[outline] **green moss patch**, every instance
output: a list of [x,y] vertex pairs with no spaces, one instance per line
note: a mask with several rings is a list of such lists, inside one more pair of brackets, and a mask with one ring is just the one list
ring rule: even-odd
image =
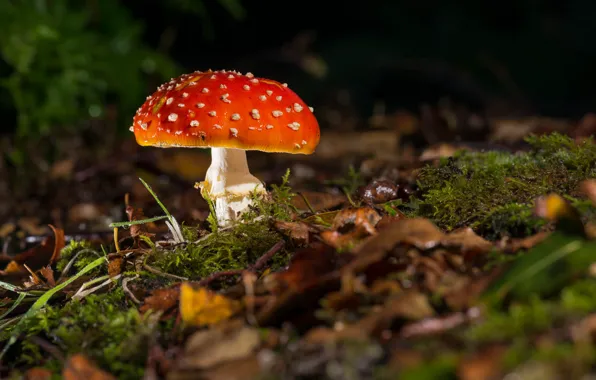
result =
[[440,226],[449,230],[464,226],[470,226],[487,237],[496,238],[503,235],[516,236],[525,236],[538,230],[544,223],[532,215],[532,204],[537,197],[552,192],[566,195],[573,201],[579,203],[578,184],[584,179],[596,177],[596,145],[591,139],[577,144],[568,137],[556,133],[543,136],[526,138],[531,147],[530,151],[513,154],[506,152],[461,152],[450,158],[443,159],[437,167],[426,167],[421,171],[418,184],[422,193],[418,203],[417,213],[421,216],[430,218]]

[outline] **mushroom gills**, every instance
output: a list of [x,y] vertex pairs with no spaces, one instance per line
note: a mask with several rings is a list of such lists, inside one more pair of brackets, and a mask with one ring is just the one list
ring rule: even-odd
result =
[[224,227],[229,225],[238,219],[243,212],[247,211],[252,203],[251,197],[251,193],[256,192],[265,192],[265,188],[260,180],[251,174],[249,170],[245,150],[228,148],[211,148],[212,160],[211,164],[207,171],[205,179],[200,185],[202,194],[212,200],[215,204],[215,212],[219,227]]

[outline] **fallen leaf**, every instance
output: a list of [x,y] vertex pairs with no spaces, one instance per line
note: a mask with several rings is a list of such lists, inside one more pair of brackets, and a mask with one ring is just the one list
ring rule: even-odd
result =
[[236,360],[249,356],[260,344],[260,338],[258,330],[254,328],[246,326],[237,327],[235,324],[233,328],[227,329],[213,328],[196,332],[187,340],[183,356],[179,360],[177,364],[178,368],[183,369],[203,369],[211,367],[220,363]]
[[53,374],[52,373],[49,369],[40,367],[35,367],[28,369],[24,376],[24,380],[49,380],[51,379]]
[[279,293],[282,289],[289,288],[296,290],[310,282],[316,281],[319,276],[335,269],[335,252],[333,248],[323,243],[315,243],[310,246],[299,250],[295,253],[290,262],[288,268],[284,271],[273,273],[265,278],[265,283],[269,290],[275,293]]
[[501,377],[502,361],[503,357],[506,353],[508,348],[501,346],[493,346],[478,352],[477,352],[462,359],[459,364],[457,371],[460,380],[496,379]]
[[300,245],[307,245],[310,241],[310,234],[318,231],[310,225],[303,222],[297,222],[275,221],[274,226],[278,231],[287,236],[291,239],[296,243]]
[[326,243],[336,248],[343,248],[355,245],[361,239],[366,236],[376,234],[375,226],[379,222],[381,218],[377,211],[370,207],[363,207],[359,208],[351,208],[343,209],[336,214],[332,226],[332,231],[324,231],[319,235]]
[[191,325],[199,326],[212,325],[227,319],[237,312],[240,307],[239,302],[228,298],[222,295],[202,287],[196,289],[190,284],[184,281],[180,288],[180,311],[182,320]]
[[56,283],[55,281],[53,269],[49,265],[39,270],[39,272],[46,280],[46,281],[50,287],[54,287]]
[[172,287],[154,290],[150,296],[146,297],[143,304],[140,308],[140,311],[144,313],[150,310],[166,312],[176,306],[179,300],[180,294],[180,287],[176,286],[172,286]]
[[[130,226],[130,236],[136,239],[138,245],[138,238],[143,236],[151,237],[155,235],[147,232],[146,224],[135,224]],[[143,212],[142,208],[135,208],[129,205],[128,205],[125,210],[127,214],[129,221],[134,221],[146,219],[146,217]]]
[[76,354],[70,357],[69,357],[64,367],[62,375],[65,380],[114,380],[117,379],[110,374],[98,368],[95,364],[82,354]]
[[56,228],[50,225],[51,229],[55,232],[53,236],[45,238],[42,243],[24,252],[15,255],[12,260],[3,271],[0,271],[0,274],[15,273],[23,273],[23,265],[27,265],[31,270],[35,271],[49,264],[50,265],[55,263],[59,258],[60,253],[65,245],[64,231],[60,228]]
[[447,234],[441,241],[441,245],[447,247],[455,247],[460,252],[466,256],[480,254],[489,252],[493,247],[492,243],[476,234],[470,227],[465,227],[453,231]]
[[433,248],[440,244],[445,235],[442,231],[427,219],[419,218],[412,218],[398,220],[392,223],[364,242],[353,252],[355,259],[341,268],[342,276],[349,276],[364,270],[373,264],[379,262],[395,247],[399,244],[404,244],[413,246],[421,250],[425,250]]
[[110,260],[108,264],[108,273],[110,277],[113,277],[118,275],[122,272],[124,261],[122,257],[117,257],[115,258]]

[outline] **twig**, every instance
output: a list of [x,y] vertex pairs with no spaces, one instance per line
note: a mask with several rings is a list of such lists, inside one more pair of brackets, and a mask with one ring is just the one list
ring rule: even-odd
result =
[[134,276],[136,277],[132,277],[124,278],[122,282],[123,291],[129,296],[132,301],[138,305],[142,303],[132,292],[128,287],[128,282],[139,278],[139,275]]
[[46,340],[38,336],[31,336],[26,339],[37,345],[53,356],[56,359],[64,363],[65,358],[63,354],[58,347],[52,344]]
[[87,283],[83,284],[79,290],[72,297],[73,300],[79,300],[93,293],[103,287],[117,280],[122,276],[120,274],[109,279],[109,274],[108,279],[99,285],[90,289],[83,291],[85,289],[90,285],[99,281],[98,280],[102,280],[107,276],[103,276],[97,279],[90,281]]
[[149,272],[160,276],[177,280],[186,281],[188,281],[188,278],[167,273],[160,271],[157,269],[152,267],[145,263],[143,263],[143,268],[147,270]]

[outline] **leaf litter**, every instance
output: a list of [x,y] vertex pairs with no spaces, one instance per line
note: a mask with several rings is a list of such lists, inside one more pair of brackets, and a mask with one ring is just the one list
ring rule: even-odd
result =
[[520,154],[451,150],[422,164],[397,169],[402,174],[362,175],[352,167],[345,178],[327,180],[324,188],[298,190],[290,186],[289,170],[264,198],[255,195],[254,206],[236,225],[219,229],[206,213],[192,223],[178,220],[146,179],[142,184],[151,195],[141,209],[125,199],[126,222],[113,222],[100,244],[93,240],[73,239],[57,226],[34,247],[1,255],[5,266],[0,273],[0,340],[2,344],[2,376],[110,379],[115,378],[188,379],[379,379],[496,378],[540,373],[589,374],[594,365],[596,322],[595,166],[593,141],[576,142],[558,134],[530,138],[534,151]]

